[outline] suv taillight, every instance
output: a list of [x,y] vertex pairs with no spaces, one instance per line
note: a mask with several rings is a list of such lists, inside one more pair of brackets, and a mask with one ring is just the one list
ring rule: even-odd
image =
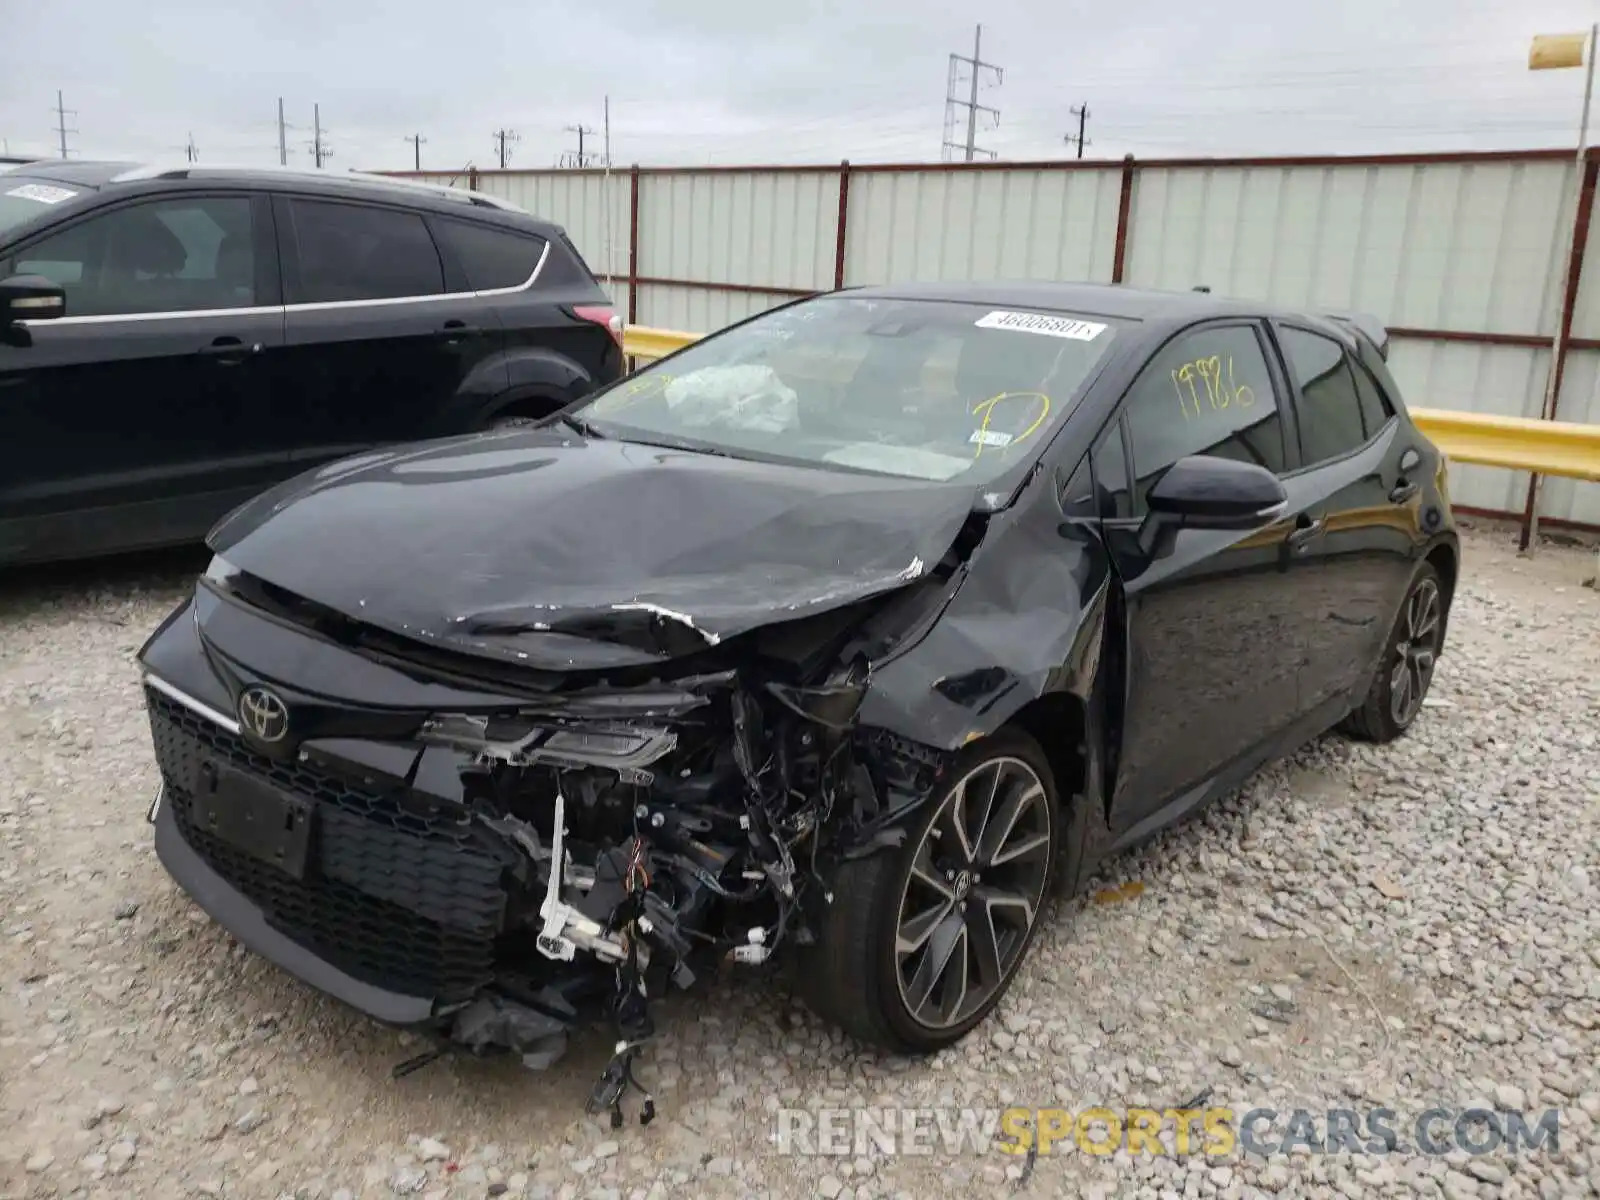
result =
[[573,307],[572,312],[579,318],[596,323],[606,328],[619,348],[623,347],[624,337],[624,320],[610,305],[580,305]]

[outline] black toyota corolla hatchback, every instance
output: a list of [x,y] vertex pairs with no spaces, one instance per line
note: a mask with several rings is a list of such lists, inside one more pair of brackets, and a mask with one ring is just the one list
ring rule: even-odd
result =
[[1441,647],[1459,563],[1440,454],[1413,426],[1385,362],[1386,333],[1372,320],[1279,312],[1202,295],[1039,284],[879,286],[806,299],[728,328],[569,408],[552,422],[371,454],[306,474],[244,506],[211,533],[212,566],[141,652],[163,790],[154,807],[156,849],[179,884],[249,947],[375,1017],[549,1062],[575,1023],[609,1011],[623,1035],[595,1103],[615,1109],[633,1050],[650,1029],[647,1000],[720,960],[792,959],[808,1003],[863,1040],[909,1052],[949,1045],[986,1017],[1019,969],[1052,886],[1071,890],[1094,864],[1236,786],[1255,768],[1335,726],[1372,741],[1398,737],[1417,717]]

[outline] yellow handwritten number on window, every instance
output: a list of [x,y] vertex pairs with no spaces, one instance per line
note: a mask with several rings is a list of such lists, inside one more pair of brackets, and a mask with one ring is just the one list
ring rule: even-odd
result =
[[1238,384],[1231,355],[1224,361],[1218,354],[1186,362],[1170,372],[1181,411],[1185,421],[1202,416],[1203,408],[1215,411],[1235,406],[1250,408],[1256,399],[1250,386]]

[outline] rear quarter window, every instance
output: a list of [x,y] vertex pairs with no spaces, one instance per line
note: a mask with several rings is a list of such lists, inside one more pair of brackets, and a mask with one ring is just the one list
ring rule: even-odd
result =
[[540,237],[473,223],[445,218],[437,221],[437,231],[448,252],[452,254],[466,275],[470,286],[477,291],[516,288],[528,284],[548,244]]

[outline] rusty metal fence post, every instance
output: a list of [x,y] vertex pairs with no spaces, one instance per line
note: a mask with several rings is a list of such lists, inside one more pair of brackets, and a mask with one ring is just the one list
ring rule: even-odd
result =
[[1130,154],[1124,157],[1121,172],[1118,211],[1111,282],[1115,284],[1123,283],[1125,274],[1127,242],[1131,215],[1131,207],[1135,168],[1135,157]]
[[850,173],[850,165],[848,159],[840,163],[839,180],[839,187],[833,288],[837,290],[844,286],[846,274],[847,250],[847,231]]
[[[1600,161],[1584,150],[1580,189],[1575,206],[1562,301],[1547,379],[1547,387],[1540,414],[1543,420],[1556,420],[1559,409],[1560,395],[1594,203],[1597,171]],[[1527,550],[1536,543],[1538,524],[1537,508],[1540,479],[1538,472],[1530,472],[1519,538],[1519,549]]]

